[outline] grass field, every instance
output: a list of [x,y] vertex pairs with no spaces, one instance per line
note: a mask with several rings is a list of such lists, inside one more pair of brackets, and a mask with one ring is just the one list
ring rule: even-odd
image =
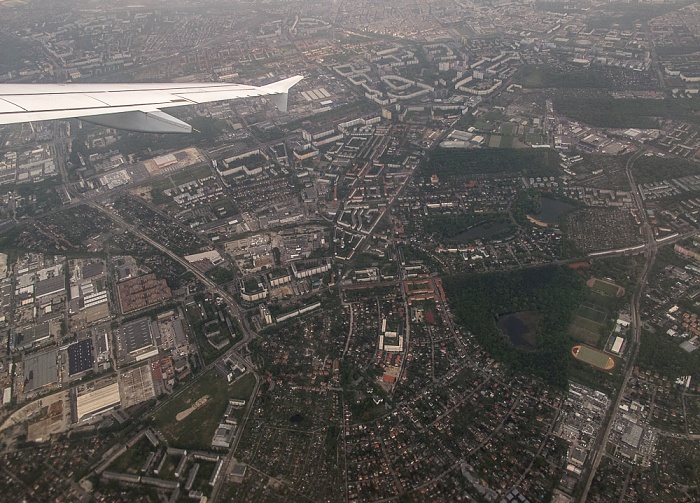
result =
[[226,213],[220,215],[230,216],[239,212],[235,204],[232,200],[225,198],[216,201],[211,204],[212,208],[218,212],[222,210]]
[[179,460],[174,456],[168,456],[161,470],[158,475],[158,477],[163,479],[170,480],[175,479],[175,473]]
[[549,150],[496,148],[482,149],[451,149],[437,148],[431,152],[422,170],[425,174],[439,174],[441,178],[456,176],[461,178],[470,177],[476,174],[509,173],[527,176],[556,176],[559,172],[559,156]]
[[207,165],[202,165],[198,167],[191,167],[183,169],[171,175],[171,178],[174,184],[179,185],[195,180],[209,176],[212,174],[210,167]]
[[514,135],[516,131],[516,126],[512,124],[502,124],[501,131],[503,135],[501,139],[500,146],[502,148],[512,148],[513,146]]
[[586,330],[599,334],[602,325],[591,320],[580,316],[576,315],[573,322],[575,325]]
[[545,137],[539,133],[527,133],[524,138],[524,141],[529,144],[542,144],[546,142],[546,137]]
[[[666,99],[617,99],[610,96],[604,91],[587,93],[583,96],[575,91],[560,90],[554,98],[554,108],[560,114],[596,127],[617,128],[658,128],[658,118],[681,120],[697,124],[698,120],[697,112],[700,105],[694,100]],[[639,184],[644,182],[638,179]]]
[[511,135],[504,135],[501,140],[500,147],[503,148],[512,148],[513,146],[513,136]]
[[577,310],[576,315],[580,317],[585,318],[599,325],[603,325],[607,317],[606,311],[599,309],[595,306],[588,304],[581,304]]
[[700,432],[700,397],[694,396],[686,395],[682,398],[685,401],[687,413],[686,417],[688,428],[688,432],[692,434],[696,434]]
[[157,205],[169,203],[173,200],[164,194],[164,190],[172,188],[174,186],[172,182],[168,176],[164,178],[159,180],[151,185],[151,194],[152,202]]
[[[188,449],[208,449],[215,431],[221,419],[230,398],[239,398],[249,400],[255,385],[255,377],[251,374],[246,374],[233,384],[229,385],[224,378],[218,375],[214,370],[210,370],[191,386],[156,412],[154,419],[154,424],[165,436],[172,446]],[[192,412],[186,417],[180,421],[176,421],[176,415],[188,408],[205,395],[209,397],[205,404]],[[242,408],[239,413],[244,413]]]
[[608,81],[604,77],[589,69],[577,69],[571,68],[567,71],[563,71],[548,65],[527,65],[522,68],[517,76],[516,80],[527,88],[543,88],[547,87],[558,88],[604,88],[609,85]]
[[599,342],[601,337],[600,333],[591,331],[577,325],[575,323],[576,319],[574,322],[569,328],[569,336],[574,340],[582,342],[588,344],[592,346],[596,346]]
[[192,489],[196,491],[201,491],[205,496],[209,497],[211,493],[211,487],[208,483],[213,473],[217,463],[211,462],[206,462],[202,460],[198,460],[200,467],[197,473]]
[[497,148],[501,146],[501,142],[502,136],[497,134],[492,134],[489,140],[488,146],[490,147]]
[[618,292],[620,288],[618,285],[605,281],[600,280],[596,278],[593,278],[586,283],[594,290],[607,296],[614,297],[618,296]]
[[607,354],[585,345],[577,345],[572,348],[572,355],[579,360],[601,370],[612,370],[615,365],[614,359]]
[[602,334],[602,330],[608,313],[594,304],[582,303],[577,310],[576,314],[569,328],[569,335],[575,340],[583,342],[592,346],[597,346]]
[[113,463],[109,466],[109,470],[121,473],[140,474],[140,471],[148,457],[149,453],[156,450],[147,439],[143,438],[130,448]]

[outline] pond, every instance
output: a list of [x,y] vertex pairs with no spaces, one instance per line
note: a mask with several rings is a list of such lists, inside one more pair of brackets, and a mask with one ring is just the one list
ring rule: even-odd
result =
[[289,418],[289,421],[294,424],[300,424],[303,420],[304,419],[302,415],[297,413]]
[[486,240],[492,238],[492,237],[510,230],[510,223],[507,221],[493,221],[489,222],[485,222],[470,228],[464,232],[460,233],[450,240],[451,241],[459,243],[467,243],[477,239]]
[[541,197],[541,209],[537,214],[529,215],[539,221],[549,225],[558,225],[560,216],[571,208],[574,208],[574,205],[560,200],[551,199],[546,197]]
[[532,350],[537,349],[536,327],[537,323],[536,316],[533,312],[524,312],[504,314],[498,318],[497,325],[500,330],[507,335],[511,343],[515,346],[522,349]]

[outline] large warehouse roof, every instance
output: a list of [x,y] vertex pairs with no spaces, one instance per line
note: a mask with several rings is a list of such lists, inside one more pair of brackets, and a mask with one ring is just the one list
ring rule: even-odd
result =
[[55,277],[40,281],[36,283],[35,292],[35,296],[38,298],[49,295],[55,294],[61,292],[65,292],[66,286],[66,282],[65,277],[61,276]]
[[83,394],[77,397],[77,416],[79,421],[89,418],[99,413],[112,408],[120,403],[119,386],[117,382]]
[[57,350],[52,350],[28,356],[24,359],[25,392],[34,390],[53,383],[57,382],[58,378],[57,355]]
[[149,317],[144,317],[122,326],[121,329],[121,338],[126,349],[127,353],[131,354],[154,344]]
[[94,360],[92,344],[92,339],[85,339],[83,340],[72,344],[68,347],[69,365],[69,375],[72,376],[93,368]]

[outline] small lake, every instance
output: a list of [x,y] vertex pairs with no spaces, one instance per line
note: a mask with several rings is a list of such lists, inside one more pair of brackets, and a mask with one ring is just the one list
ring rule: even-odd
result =
[[487,222],[474,226],[450,239],[450,241],[460,243],[467,243],[476,240],[476,239],[487,240],[496,235],[510,229],[510,223],[506,221],[495,221],[491,222]]
[[541,197],[541,210],[537,214],[529,215],[532,217],[544,223],[551,225],[558,225],[560,216],[565,212],[574,207],[572,204],[559,200],[552,199],[545,197]]
[[515,346],[522,349],[532,350],[537,349],[536,340],[536,321],[534,315],[528,312],[523,312],[519,313],[512,313],[500,316],[497,321],[497,325],[500,330],[507,335],[511,343]]

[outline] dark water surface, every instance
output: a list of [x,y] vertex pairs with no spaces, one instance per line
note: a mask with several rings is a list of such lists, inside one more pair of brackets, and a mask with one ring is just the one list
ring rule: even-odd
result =
[[514,346],[525,349],[536,349],[534,330],[525,323],[520,316],[530,316],[526,313],[510,313],[499,317],[497,323],[498,328],[507,335],[510,341]]
[[541,209],[539,213],[531,215],[534,218],[542,222],[552,225],[558,225],[560,216],[564,213],[575,206],[571,204],[563,201],[551,199],[542,196],[541,201]]

